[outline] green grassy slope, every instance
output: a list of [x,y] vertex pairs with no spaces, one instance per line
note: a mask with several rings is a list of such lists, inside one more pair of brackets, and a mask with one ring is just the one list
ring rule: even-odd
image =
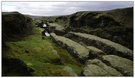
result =
[[[40,33],[35,34],[25,38],[21,41],[13,42],[6,42],[6,46],[7,45],[9,49],[3,51],[3,57],[10,58],[17,58],[23,61],[26,65],[34,70],[34,72],[32,72],[32,75],[39,76],[59,76],[63,75],[64,76],[68,76],[69,74],[65,71],[62,69],[66,66],[70,66],[69,67],[73,68],[74,71],[79,75],[80,75],[83,65],[82,65],[78,62],[65,50],[55,44],[51,41],[49,37],[45,37],[44,36],[45,40],[43,40],[41,35],[40,35],[41,31],[36,28],[35,29],[36,33],[37,32],[39,31]],[[58,54],[54,52],[55,50],[59,53]]]
[[[77,61],[70,55],[67,51],[53,43],[49,37],[43,36],[41,34],[43,30],[43,29],[37,27],[33,25],[32,28],[33,34],[25,36],[26,37],[21,37],[21,39],[16,41],[16,38],[13,38],[9,36],[8,37],[13,39],[13,41],[11,40],[4,40],[4,45],[2,43],[2,58],[3,63],[2,68],[2,75],[5,76],[24,76],[23,72],[27,72],[30,74],[24,74],[28,76],[30,76],[28,75],[37,76],[70,76],[69,72],[68,72],[64,70],[65,66],[67,66],[71,67],[76,74],[79,75],[81,74],[81,71],[83,67],[83,65]],[[22,61],[22,63],[28,71],[22,71],[22,65],[18,62],[9,61],[8,63],[5,63],[5,59],[16,59]],[[18,22],[15,20],[11,21],[13,22],[9,21],[7,22],[9,23]],[[5,17],[3,17],[2,21],[5,21]],[[4,27],[8,30],[10,30],[10,28],[6,27]],[[16,33],[12,35],[14,35],[19,36]],[[4,34],[7,36],[5,33],[6,32],[1,32]],[[15,69],[20,69],[18,70],[22,72],[17,72],[19,71]],[[7,47],[3,47],[5,45]],[[6,29],[1,28],[4,30]],[[41,38],[44,37],[44,39]],[[16,29],[16,24],[15,27]],[[19,19],[18,17],[17,19]],[[6,25],[8,25],[7,23]],[[3,24],[2,26],[4,26]]]

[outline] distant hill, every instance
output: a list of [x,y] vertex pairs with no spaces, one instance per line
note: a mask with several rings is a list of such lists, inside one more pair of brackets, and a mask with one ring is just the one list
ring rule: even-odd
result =
[[2,12],[2,15],[6,15],[13,14],[20,14],[20,13],[16,11],[14,12]]
[[24,15],[33,19],[40,18],[44,17],[45,16],[40,16],[28,15]]

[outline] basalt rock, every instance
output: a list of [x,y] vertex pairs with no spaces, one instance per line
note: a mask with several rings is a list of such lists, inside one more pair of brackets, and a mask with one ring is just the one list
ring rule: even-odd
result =
[[77,74],[72,70],[73,69],[67,66],[66,67],[65,65],[64,70],[68,72],[70,76],[77,76]]
[[60,36],[58,36],[53,33],[51,33],[51,36],[52,40],[62,47],[68,50],[75,58],[81,62],[87,61],[85,60],[88,59],[89,55],[89,50],[87,49],[83,46],[78,43],[71,40],[67,38]]
[[33,34],[32,19],[21,14],[17,12],[8,12],[6,13],[2,13],[2,36],[3,40],[8,41],[14,41],[22,39],[22,38],[31,34]]
[[110,54],[114,54],[122,57],[127,58],[131,60],[133,60],[133,51],[129,49],[128,48],[123,46],[119,44],[106,39],[104,39],[100,37],[98,37],[94,35],[87,34],[81,33],[70,32],[65,36],[67,37],[74,40],[74,41],[78,42],[82,42],[89,46],[93,46],[98,48],[105,52],[105,53]]
[[93,59],[95,60],[88,60],[86,63],[86,65],[83,70],[82,74],[86,76],[124,76],[122,74],[115,69],[107,65],[101,61],[97,59]]
[[133,76],[133,61],[129,60],[125,58],[120,57],[115,55],[104,55],[106,56],[102,56],[103,60],[109,63],[111,67],[115,68],[116,69],[122,73],[123,75],[128,76]]

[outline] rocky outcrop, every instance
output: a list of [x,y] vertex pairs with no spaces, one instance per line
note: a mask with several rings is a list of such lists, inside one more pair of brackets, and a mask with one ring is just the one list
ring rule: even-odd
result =
[[123,75],[128,76],[133,76],[133,62],[132,61],[118,56],[114,55],[104,55],[106,56],[102,56],[103,60],[109,63],[110,66],[116,69],[122,73]]
[[91,46],[90,46],[85,47],[89,50],[89,58],[92,59],[100,57],[103,55],[107,54],[105,53],[101,50],[95,47]]
[[98,28],[110,26],[119,26],[120,24],[121,23],[117,21],[110,16],[108,15],[104,15],[103,12],[78,12],[74,14],[69,18],[70,20],[69,25],[74,28],[80,28],[84,26],[86,26],[88,28],[93,28],[91,29],[95,28],[93,29]]
[[88,60],[89,54],[89,50],[87,49],[83,46],[78,43],[71,40],[67,38],[60,36],[58,36],[53,33],[51,33],[51,36],[54,42],[55,42],[62,47],[66,49],[78,60],[82,62],[84,62],[87,58]]
[[68,32],[66,32],[64,27],[56,23],[49,23],[49,25],[55,27],[54,33],[57,35],[58,35],[62,36],[66,34]]
[[118,55],[122,57],[127,58],[131,60],[133,60],[133,51],[121,45],[106,39],[101,38],[93,35],[81,33],[70,32],[65,36],[72,39],[77,42],[82,42],[89,46],[93,46],[98,48],[105,52],[105,53],[109,54],[113,54]]
[[[82,71],[82,75],[85,76],[133,76],[133,62],[131,58],[133,58],[133,54],[132,53],[133,51],[119,44],[113,42],[109,40],[105,39],[92,35],[81,33],[70,32],[64,37],[55,35],[54,33],[51,33],[52,38],[54,42],[55,42],[62,47],[66,49],[76,58],[83,63],[86,62],[84,69]],[[69,38],[73,39],[72,40],[68,39]],[[64,38],[67,37],[69,37],[68,38]],[[114,55],[109,55],[112,54]]]
[[86,63],[86,65],[83,70],[82,75],[87,76],[122,76],[122,74],[115,69],[111,67],[106,65],[106,64],[101,61],[97,59],[93,59],[95,60],[88,60]]
[[[77,12],[73,14],[64,16],[58,16],[46,17],[42,18],[42,20],[49,21],[53,21],[53,23],[57,23],[61,25],[65,28],[70,28],[70,30],[70,31],[77,32],[81,32],[95,35],[112,41],[120,44],[133,50],[133,7],[128,7],[130,8],[117,9],[105,11],[83,11]],[[68,31],[69,29],[65,29]]]
[[66,33],[64,29],[60,27],[56,27],[54,33],[61,36],[65,35]]
[[[69,32],[69,33],[64,36],[68,38],[69,38],[76,42],[77,42],[83,46],[85,46],[89,51],[89,58],[85,65],[85,66],[82,72],[82,75],[87,76],[133,76],[133,51],[119,44],[106,39],[101,38],[93,35],[81,33],[73,32]],[[113,55],[110,55],[111,54]]]
[[34,70],[32,69],[27,67],[27,65],[22,61],[18,59],[12,58],[2,58],[2,76],[31,76],[32,74],[30,73]]
[[105,38],[112,41],[120,44],[133,50],[133,7],[129,7],[129,8],[118,9],[106,11],[85,11],[77,12],[73,14],[69,17],[69,25],[67,25],[71,27],[71,31],[76,32],[81,32],[95,35],[100,37]]
[[86,68],[85,66],[83,70],[84,70],[82,75],[87,76],[107,76],[107,72],[103,70],[103,69],[96,65],[91,65],[93,64],[89,65],[87,65]]
[[10,12],[6,13],[2,13],[2,36],[3,40],[8,41],[14,41],[22,39],[24,37],[29,35],[33,33],[32,23],[32,19],[21,14],[17,12]]
[[70,76],[77,76],[77,74],[72,70],[73,69],[67,66],[65,66],[64,69],[64,71],[68,72]]
[[97,59],[89,60],[87,61],[85,66],[82,72],[82,75],[87,76],[133,76],[133,62],[130,60],[114,55],[103,55],[105,56],[101,56],[103,57],[99,59],[101,60]]
[[[29,72],[33,71],[32,69],[28,68],[26,64],[21,60],[16,58],[10,58],[5,56],[6,54],[7,51],[7,54],[9,49],[10,51],[9,46],[9,45],[5,43],[10,42],[12,42],[22,40],[23,38],[28,36],[34,33],[33,31],[32,20],[32,19],[21,14],[17,12],[5,12],[3,13],[2,14],[2,55],[3,53],[2,58],[2,75],[5,76],[31,76],[31,73]],[[11,52],[12,54],[12,51]]]

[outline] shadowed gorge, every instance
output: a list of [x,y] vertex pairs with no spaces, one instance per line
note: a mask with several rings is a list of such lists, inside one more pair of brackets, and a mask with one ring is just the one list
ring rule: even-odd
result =
[[86,76],[90,77],[105,76],[121,76],[119,77],[128,76],[133,76],[133,46],[133,7],[128,8],[118,9],[106,11],[83,11],[77,12],[73,14],[62,16],[38,16],[24,15],[18,12],[2,12],[2,76],[76,76]]

